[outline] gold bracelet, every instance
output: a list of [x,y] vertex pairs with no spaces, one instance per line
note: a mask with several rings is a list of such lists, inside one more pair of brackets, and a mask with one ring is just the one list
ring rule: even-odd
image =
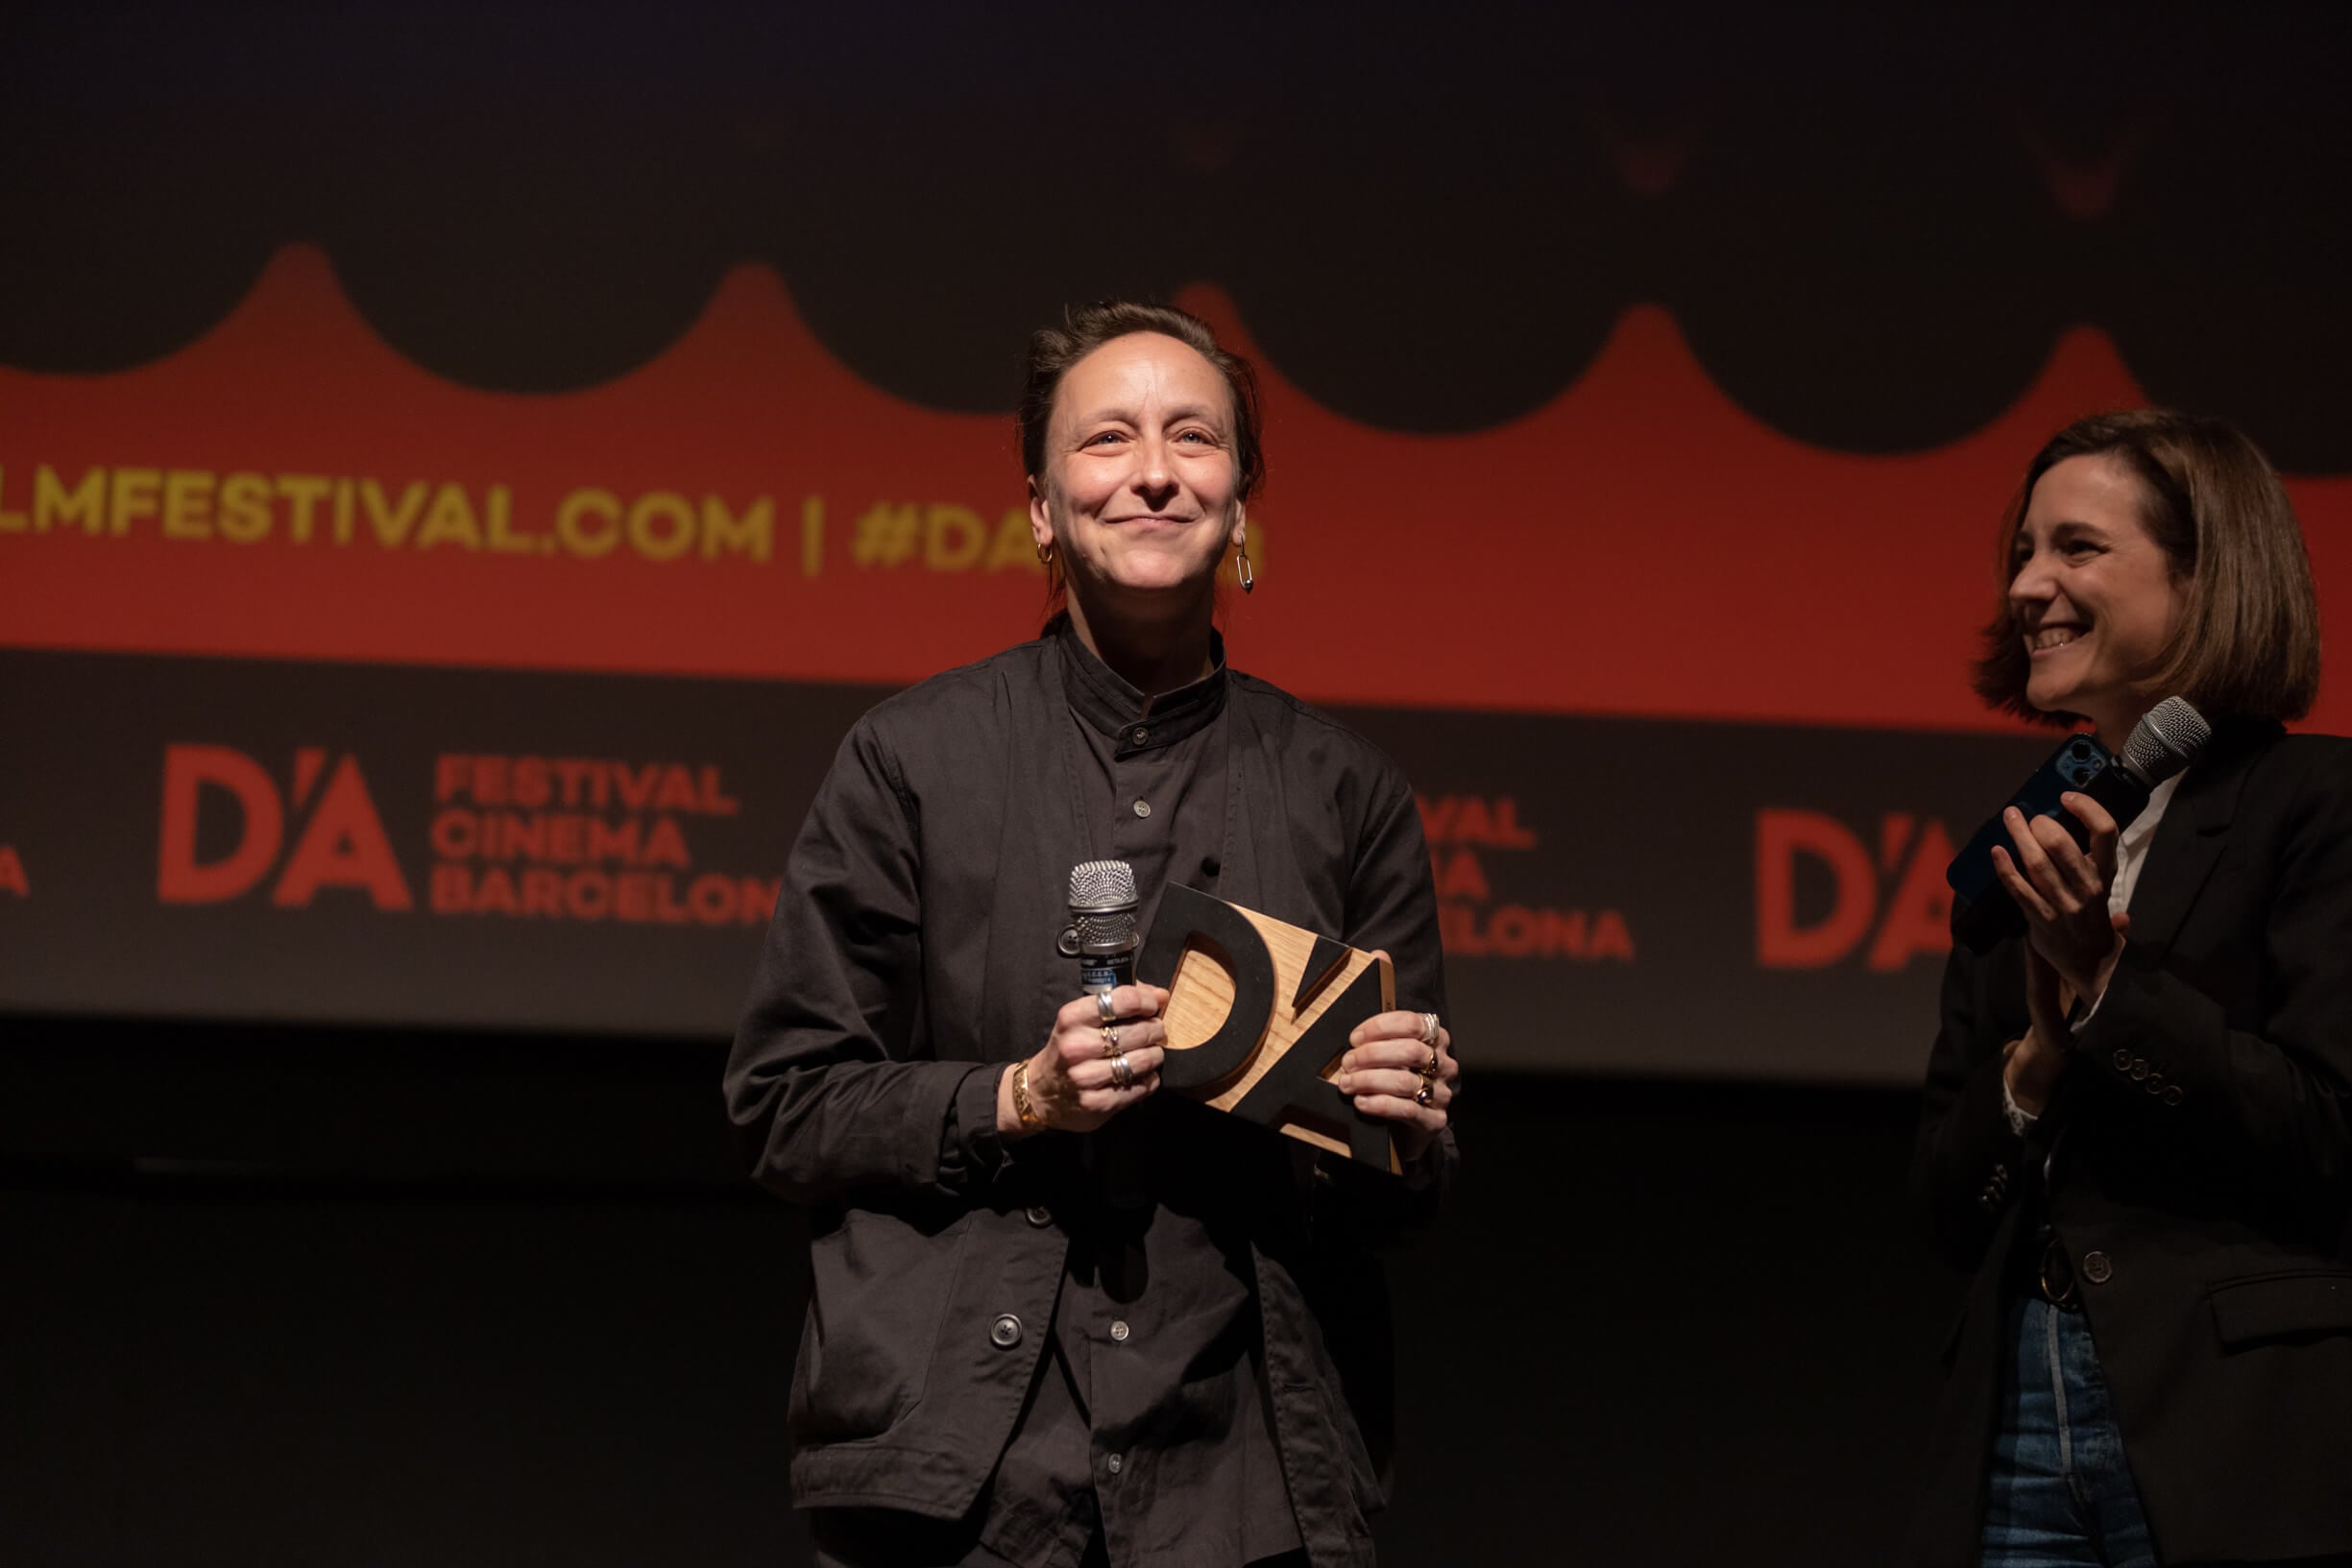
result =
[[1046,1119],[1034,1109],[1027,1089],[1026,1078],[1029,1062],[1025,1060],[1016,1066],[1013,1075],[1011,1093],[1018,1120],[1023,1129],[1033,1131],[1047,1126]]

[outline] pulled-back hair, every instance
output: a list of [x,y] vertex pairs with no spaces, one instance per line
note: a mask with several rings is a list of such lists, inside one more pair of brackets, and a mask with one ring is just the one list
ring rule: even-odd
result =
[[2154,408],[2091,416],[2065,427],[2034,456],[2000,525],[1997,572],[2000,594],[1973,670],[1973,687],[1988,705],[2041,722],[2069,725],[2076,715],[2038,712],[2025,697],[2030,663],[2022,625],[2006,591],[2016,574],[2015,544],[2038,480],[2055,464],[2078,456],[2107,456],[2139,480],[2141,520],[2183,586],[2183,612],[2154,686],[2161,693],[2184,695],[2210,718],[2261,715],[2288,721],[2306,714],[2316,695],[2321,659],[2316,596],[2302,534],[2283,486],[2264,455],[2244,434],[2224,421]]
[[1104,301],[1068,308],[1063,326],[1040,328],[1030,337],[1024,388],[1016,413],[1016,428],[1025,475],[1042,479],[1048,430],[1061,379],[1073,365],[1108,342],[1133,333],[1156,333],[1178,340],[1201,354],[1224,377],[1232,399],[1236,497],[1247,502],[1264,477],[1258,399],[1254,372],[1249,361],[1220,347],[1211,328],[1197,317],[1175,307],[1128,301]]

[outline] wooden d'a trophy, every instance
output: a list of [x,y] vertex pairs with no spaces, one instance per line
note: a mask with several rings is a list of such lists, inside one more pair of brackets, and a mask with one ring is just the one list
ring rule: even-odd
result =
[[1169,989],[1162,1084],[1201,1102],[1393,1173],[1400,1170],[1387,1124],[1363,1115],[1328,1079],[1356,1025],[1394,1006],[1394,972],[1388,960],[1177,883],[1166,889],[1136,966],[1138,977]]

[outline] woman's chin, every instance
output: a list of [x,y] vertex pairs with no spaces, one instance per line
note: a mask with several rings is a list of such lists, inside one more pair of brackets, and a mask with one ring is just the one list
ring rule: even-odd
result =
[[1209,592],[1214,581],[1214,564],[1207,572],[1184,569],[1173,564],[1143,563],[1128,569],[1112,572],[1104,584],[1121,596],[1133,599],[1176,600]]
[[2074,683],[2055,680],[2038,681],[2028,679],[2025,690],[2025,702],[2037,711],[2046,713],[2078,713],[2083,711],[2080,706],[2081,696]]

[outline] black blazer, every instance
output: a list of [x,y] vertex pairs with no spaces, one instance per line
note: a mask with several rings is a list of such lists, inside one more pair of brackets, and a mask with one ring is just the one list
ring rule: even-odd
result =
[[1956,948],[1947,967],[1918,1139],[1913,1178],[1939,1250],[1974,1274],[1929,1449],[1929,1476],[1905,1560],[1959,1568],[1978,1562],[1987,1456],[2006,1371],[2004,1269],[2044,1215],[2072,1258],[2134,1476],[2163,1561],[2260,1559],[2352,1551],[2352,741],[2228,725],[2184,780],[2158,829],[2133,897],[2126,951],[2092,1019],[2080,1031],[2046,1114],[2023,1141],[2009,1131],[2000,1099],[2000,1049],[2025,1030],[2022,942],[2009,942],[1981,959]]

